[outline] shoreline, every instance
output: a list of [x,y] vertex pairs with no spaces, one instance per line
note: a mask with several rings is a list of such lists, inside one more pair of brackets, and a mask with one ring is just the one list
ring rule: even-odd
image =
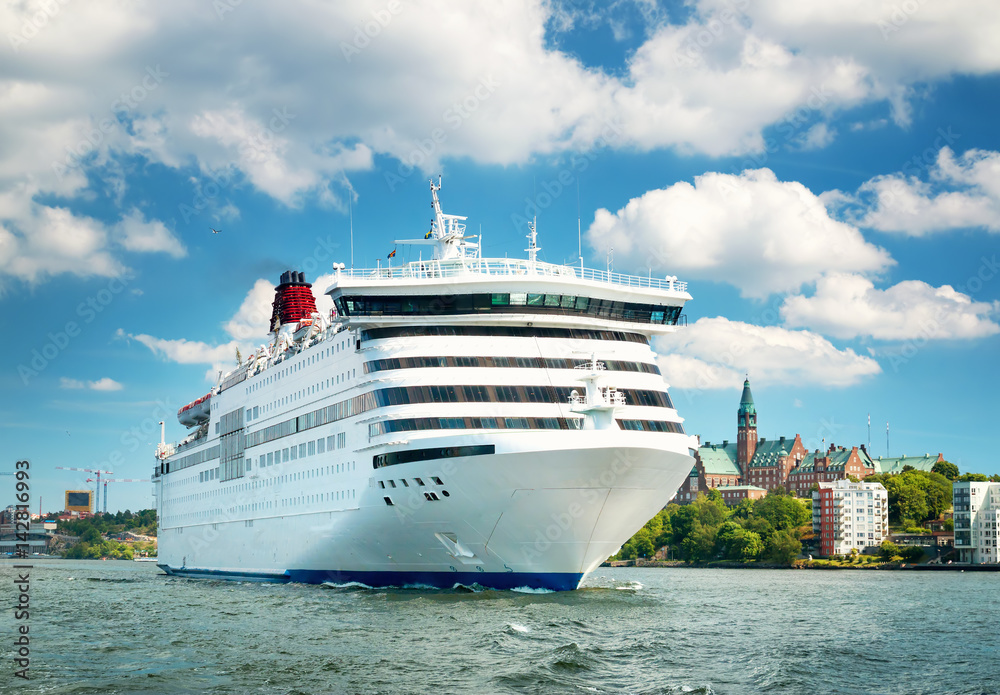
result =
[[696,564],[690,564],[683,561],[657,561],[639,562],[628,560],[602,564],[601,567],[678,568],[695,569],[744,569],[757,570],[768,569],[791,570],[814,570],[818,571],[831,570],[906,571],[943,571],[1000,572],[1000,564],[960,564],[956,563],[941,565],[901,563],[878,563],[859,565],[851,565],[813,564],[817,561],[799,560],[793,565],[781,565],[764,563],[716,562]]

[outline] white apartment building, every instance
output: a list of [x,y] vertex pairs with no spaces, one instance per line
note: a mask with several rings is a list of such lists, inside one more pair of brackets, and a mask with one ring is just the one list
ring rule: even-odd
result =
[[959,561],[976,564],[1000,562],[998,555],[998,522],[1000,522],[1000,483],[982,482],[954,482],[953,489],[955,548],[959,551]]
[[888,536],[888,513],[887,492],[880,483],[853,482],[847,479],[830,482],[818,482],[819,490],[813,493],[813,529],[820,539],[820,554],[826,556],[850,554],[853,549],[860,551],[870,548],[877,548]]

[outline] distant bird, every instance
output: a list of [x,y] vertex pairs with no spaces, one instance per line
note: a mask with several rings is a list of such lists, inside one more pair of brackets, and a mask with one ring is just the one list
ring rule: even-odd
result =
[[221,233],[222,230],[220,229],[218,230],[210,227],[211,230],[213,234],[217,234]]

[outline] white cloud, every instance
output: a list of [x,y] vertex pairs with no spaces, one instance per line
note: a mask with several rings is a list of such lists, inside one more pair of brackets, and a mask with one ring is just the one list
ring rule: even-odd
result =
[[1000,232],[1000,152],[972,149],[957,158],[949,147],[942,147],[932,165],[927,168],[927,182],[908,172],[913,170],[912,163],[900,173],[873,178],[861,186],[856,196],[847,198],[849,202],[862,206],[857,224],[882,231],[918,236],[954,229],[981,227],[993,232]]
[[[119,328],[115,336],[120,339],[133,339],[144,345],[154,353],[169,361],[181,364],[209,364],[213,366],[206,372],[206,379],[214,382],[219,372],[228,372],[236,366],[235,356],[238,349],[244,358],[263,342],[269,332],[275,286],[269,280],[262,278],[256,281],[233,316],[221,325],[231,339],[227,342],[213,345],[202,341],[193,341],[185,339],[164,339],[144,334],[132,335]],[[334,302],[323,292],[333,282],[334,274],[319,276],[312,284],[318,312],[329,317]]]
[[658,361],[667,382],[676,389],[709,389],[732,388],[743,381],[744,375],[749,372],[755,383],[834,387],[850,386],[881,372],[880,364],[868,357],[860,356],[850,349],[839,350],[821,335],[807,331],[796,331],[778,327],[763,327],[718,317],[700,319],[689,327],[657,340],[656,349],[661,356]]
[[871,281],[855,275],[835,275],[818,280],[815,294],[811,297],[795,296],[786,298],[780,310],[786,324],[793,327],[806,327],[840,338],[868,336],[883,340],[901,340],[915,338],[938,339],[963,339],[989,336],[1000,332],[1000,327],[993,318],[1000,315],[1000,303],[973,302],[969,296],[946,285],[937,288],[920,281],[904,281],[884,290],[876,289]]
[[836,130],[831,128],[826,123],[818,123],[811,127],[800,137],[794,141],[799,150],[805,151],[821,149],[832,143],[836,135]]
[[133,207],[116,226],[116,230],[120,236],[120,244],[127,250],[135,252],[164,252],[175,258],[185,257],[187,252],[183,244],[158,220],[146,221],[142,213],[137,209]]
[[96,381],[88,382],[89,389],[103,391],[117,391],[123,389],[123,385],[107,377],[105,377]]
[[60,388],[73,390],[78,389],[87,389],[99,391],[118,391],[124,388],[122,384],[112,379],[105,377],[95,381],[83,381],[65,377],[60,377]]
[[747,170],[738,176],[711,172],[695,178],[695,186],[685,182],[645,193],[614,213],[599,208],[587,233],[588,242],[601,256],[609,245],[614,247],[617,265],[639,270],[650,264],[657,270],[688,278],[723,279],[739,288],[743,296],[762,297],[774,292],[793,291],[827,273],[837,271],[878,273],[894,262],[886,251],[866,242],[855,227],[831,218],[821,200],[799,182],[780,182],[769,169]]
[[115,335],[120,339],[133,339],[149,348],[153,353],[168,361],[180,364],[210,364],[211,366],[205,373],[206,381],[215,382],[219,374],[230,371],[236,367],[236,352],[240,349],[245,356],[253,346],[233,340],[219,345],[210,345],[201,341],[192,341],[185,339],[163,339],[145,334],[130,334],[119,329]]
[[754,30],[805,57],[815,60],[839,56],[850,56],[870,72],[873,98],[887,98],[909,85],[959,74],[983,75],[1000,70],[1000,54],[995,49],[995,38],[1000,28],[1000,6],[991,0],[973,0],[961,3],[914,2],[909,3],[844,0],[834,3],[803,3],[796,0],[700,0],[697,5],[702,13],[724,11],[727,7],[740,10]]
[[[61,4],[37,31],[24,33],[43,6],[33,2],[0,5],[0,19],[17,60],[7,61],[0,88],[0,273],[36,282],[56,273],[115,274],[123,267],[108,230],[83,216],[38,204],[43,195],[70,200],[103,187],[116,200],[124,199],[128,180],[120,163],[136,157],[172,168],[189,168],[205,176],[222,171],[241,172],[230,185],[247,184],[290,206],[312,197],[339,205],[345,175],[371,169],[378,153],[428,172],[451,157],[501,165],[526,163],[536,156],[588,148],[614,132],[613,147],[647,150],[665,147],[714,155],[764,151],[763,131],[774,125],[788,147],[824,147],[836,136],[828,121],[839,111],[876,101],[892,103],[898,121],[905,122],[916,85],[958,74],[988,74],[1000,69],[994,38],[1000,33],[1000,6],[990,0],[967,3],[919,3],[916,11],[894,19],[896,5],[858,0],[824,4],[782,0],[701,0],[690,4],[690,19],[683,25],[665,23],[668,14],[646,0],[635,3],[647,32],[621,72],[588,66],[562,50],[553,34],[583,19],[545,0],[516,3],[447,3],[442,0],[405,1],[394,14],[383,3],[351,2],[250,6],[188,0],[148,5],[99,1]],[[55,255],[50,264],[31,239],[48,216],[65,216],[58,241],[69,243],[76,228],[91,240],[85,253]],[[125,235],[134,249],[180,253],[161,223],[150,220],[141,236]],[[576,14],[609,18],[619,39],[628,37],[620,17],[601,8]],[[385,21],[373,36],[363,30],[379,12]],[[275,45],[295,46],[295,51],[274,51]]]
[[271,329],[270,322],[275,285],[265,279],[258,279],[248,293],[234,316],[224,324],[225,331],[236,340],[249,341],[263,339]]

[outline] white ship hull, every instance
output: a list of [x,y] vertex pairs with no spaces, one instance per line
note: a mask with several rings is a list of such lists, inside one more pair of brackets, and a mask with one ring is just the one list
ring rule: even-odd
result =
[[[643,434],[648,446],[635,447],[635,433],[593,432],[564,433],[563,437],[570,448],[514,451],[448,461],[414,462],[393,467],[391,479],[397,482],[392,506],[385,505],[381,489],[370,489],[355,508],[333,509],[320,503],[297,514],[255,518],[253,527],[241,520],[186,526],[182,532],[163,533],[159,541],[159,565],[170,574],[197,577],[223,576],[250,580],[355,583],[373,586],[419,586],[449,587],[476,583],[496,588],[573,589],[589,573],[617,551],[621,543],[661,508],[692,468],[684,435]],[[437,501],[427,501],[414,481],[434,476],[442,479]],[[632,439],[632,446],[616,448],[614,440],[624,435]],[[531,446],[530,438],[521,434],[522,446]]]

